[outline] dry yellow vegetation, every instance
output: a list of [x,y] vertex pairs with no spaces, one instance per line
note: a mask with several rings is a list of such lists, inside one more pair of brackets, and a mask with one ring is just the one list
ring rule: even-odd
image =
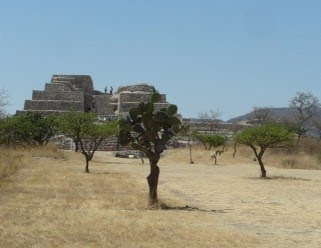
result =
[[[41,150],[28,150],[2,151],[3,154],[13,154],[13,160],[7,160],[5,164],[12,166],[12,161],[23,166],[15,174],[1,179],[3,183],[0,187],[0,247],[255,247],[259,245],[257,235],[246,234],[241,231],[215,225],[218,219],[222,218],[224,214],[213,212],[149,209],[147,205],[147,187],[125,172],[120,173],[113,170],[121,166],[131,166],[137,160],[116,159],[108,155],[107,159],[97,158],[96,162],[91,162],[92,174],[84,173],[84,160],[81,154],[70,152],[62,153],[50,147],[49,151],[45,151]],[[173,206],[182,204],[170,198],[162,197],[166,203]],[[14,157],[17,152],[19,159]]]
[[[319,161],[316,155],[313,155],[302,152],[290,154],[274,149],[268,149],[264,155],[263,160],[266,166],[270,166],[279,168],[294,169],[298,169],[321,170],[321,161]],[[227,146],[224,153],[218,156],[218,165],[244,164],[255,164],[254,157],[255,157],[252,149],[248,147],[244,146],[238,146],[236,155],[237,156],[233,157],[234,150],[232,146]],[[215,150],[213,149],[210,151],[204,149],[204,146],[200,145],[195,145],[192,150],[193,160],[195,164],[203,164],[214,165],[214,160],[210,157],[214,154]],[[182,149],[172,149],[167,151],[167,154],[162,161],[182,163],[189,163],[189,151],[187,147]]]

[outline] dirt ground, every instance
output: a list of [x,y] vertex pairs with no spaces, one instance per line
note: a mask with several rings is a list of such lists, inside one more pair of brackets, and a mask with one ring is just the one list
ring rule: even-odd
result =
[[[136,166],[131,164],[132,160],[111,158],[109,154],[101,154],[106,158],[97,158],[96,162],[90,163],[91,174],[84,173],[84,160],[82,155],[71,152],[59,159],[55,154],[51,155],[44,153],[28,154],[28,163],[11,176],[0,179],[0,247],[8,248],[15,247],[35,247],[44,248],[48,247],[81,248],[120,247],[141,248],[166,247],[170,248],[201,247],[257,247],[261,242],[256,235],[250,235],[240,232],[214,226],[217,218],[225,213],[193,211],[149,209],[147,205],[147,188],[145,184],[140,185],[140,179],[136,180],[131,174],[124,171],[117,172],[118,169]],[[172,200],[163,198],[170,205],[179,204]],[[22,161],[26,161],[23,156]]]
[[[161,198],[176,199],[182,205],[190,205],[201,209],[221,211],[225,214],[217,215],[211,224],[218,228],[231,231],[240,231],[250,235],[254,235],[263,241],[259,247],[321,247],[321,170],[295,170],[267,167],[268,174],[270,179],[259,179],[259,166],[253,163],[249,164],[220,165],[202,164],[189,164],[181,159],[176,160],[178,154],[170,152],[160,163],[160,169],[159,194]],[[130,173],[142,187],[147,187],[145,178],[148,174],[149,168],[148,164],[142,165],[139,160],[133,160],[128,164],[120,164],[116,166],[108,166],[110,170],[122,173]],[[97,155],[97,161],[104,161],[107,153],[101,153]]]
[[142,165],[140,159],[122,159],[113,157],[112,153],[98,152],[90,166],[91,174],[84,173],[84,161],[81,154],[70,152],[60,158],[40,153],[32,156],[26,165],[12,176],[0,181],[0,247],[141,247],[299,247],[321,247],[321,170],[295,170],[267,167],[269,179],[259,179],[259,165],[250,163],[251,157],[232,161],[229,154],[220,157],[218,165],[213,165],[213,161],[200,152],[195,154],[195,165],[188,164],[188,154],[186,150],[169,150],[160,163],[159,197],[166,204],[173,207],[191,206],[200,209],[195,211],[175,210],[150,210],[147,206],[147,186],[146,177],[150,171],[147,161]]

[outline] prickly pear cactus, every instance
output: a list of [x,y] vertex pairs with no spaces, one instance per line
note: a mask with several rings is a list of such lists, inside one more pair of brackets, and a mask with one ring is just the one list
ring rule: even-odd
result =
[[125,119],[120,119],[118,122],[120,132],[119,135],[120,144],[124,146],[131,144],[133,149],[143,151],[148,158],[150,163],[150,173],[147,179],[149,187],[149,193],[150,205],[158,205],[157,192],[158,179],[160,171],[157,164],[160,158],[160,154],[166,149],[166,142],[170,140],[174,135],[180,131],[181,121],[175,115],[177,112],[177,106],[171,104],[168,108],[164,108],[157,112],[154,111],[154,103],[158,102],[161,97],[159,93],[154,93],[151,97],[151,101],[146,103],[141,102],[138,107],[130,109],[129,116]]
[[[149,157],[154,154],[159,154],[164,151],[166,142],[170,140],[180,129],[181,121],[175,115],[177,112],[177,105],[171,105],[167,108],[164,108],[157,112],[154,112],[154,103],[158,102],[161,97],[159,93],[154,93],[151,98],[151,101],[146,103],[141,102],[137,108],[130,108],[129,115],[126,119],[120,119],[118,123],[120,131],[119,136],[121,145],[125,146],[129,144],[133,147],[133,149],[142,151]],[[137,133],[134,136],[133,133]]]

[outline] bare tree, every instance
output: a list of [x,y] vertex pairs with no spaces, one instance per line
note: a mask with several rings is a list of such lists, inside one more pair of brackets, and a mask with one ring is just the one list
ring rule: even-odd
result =
[[290,118],[290,122],[293,126],[293,128],[297,134],[298,138],[298,144],[302,136],[313,129],[313,120],[320,108],[320,103],[317,97],[316,97],[310,92],[297,92],[297,95],[291,99],[289,106],[292,111]]
[[204,132],[209,132],[211,133],[215,131],[218,127],[219,122],[220,122],[219,118],[222,114],[222,112],[221,111],[217,109],[216,111],[212,110],[211,110],[207,112],[202,112],[198,113],[198,117],[205,128]]
[[315,117],[313,120],[313,122],[314,130],[318,133],[320,140],[321,138],[321,114],[320,116],[321,112],[320,110],[320,113],[316,116]]
[[270,107],[254,107],[250,118],[250,123],[254,125],[262,125],[273,122],[274,120],[274,116],[272,112]]
[[3,118],[5,115],[5,108],[8,104],[8,95],[6,90],[4,89],[0,89],[0,118]]

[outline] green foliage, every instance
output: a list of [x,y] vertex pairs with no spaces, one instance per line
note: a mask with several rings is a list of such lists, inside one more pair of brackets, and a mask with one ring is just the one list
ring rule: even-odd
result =
[[150,158],[155,155],[157,156],[164,151],[166,142],[170,140],[180,129],[181,121],[175,115],[177,112],[177,106],[171,105],[166,109],[162,109],[156,113],[154,103],[161,99],[160,93],[154,93],[151,97],[151,101],[146,103],[141,102],[137,108],[130,109],[129,116],[125,119],[120,119],[118,122],[120,133],[119,131],[120,144],[124,146],[131,144],[134,149],[142,151]]
[[288,146],[292,144],[294,140],[295,136],[293,132],[284,126],[279,124],[265,124],[261,126],[251,127],[246,129],[241,132],[234,137],[236,143],[243,144],[251,147],[255,155],[258,160],[261,170],[261,177],[266,178],[266,171],[262,159],[265,152],[267,148],[270,148],[284,146]]
[[97,116],[91,112],[87,113],[77,112],[69,112],[59,117],[59,130],[68,137],[72,138],[73,139],[80,139],[90,137],[91,132],[95,132],[95,122],[97,118]]
[[264,125],[255,127],[251,127],[244,130],[240,133],[235,136],[235,140],[237,143],[247,145],[251,147],[255,147],[258,146],[264,149],[280,145],[291,145],[295,137],[292,131],[282,125],[278,124],[266,124]]
[[104,139],[108,137],[117,133],[117,122],[110,122],[102,124],[96,123],[97,119],[97,115],[91,112],[87,113],[77,112],[69,112],[59,117],[59,130],[67,136],[73,139]]
[[80,144],[80,148],[82,153],[86,159],[86,167],[85,172],[89,173],[89,161],[91,161],[93,157],[95,152],[98,148],[102,141],[113,135],[117,134],[118,131],[117,122],[110,122],[102,124],[97,123],[97,115],[91,112],[87,113],[77,112],[70,112],[63,115],[59,118],[59,130],[63,133],[68,137],[72,138],[75,143]]
[[1,144],[12,145],[20,145],[24,146],[29,145],[43,145],[47,144],[50,140],[57,132],[57,127],[56,116],[47,116],[40,114],[34,113],[27,113],[29,114],[8,117],[0,121],[0,140]]
[[197,137],[200,142],[205,146],[205,148],[210,150],[213,146],[214,148],[222,146],[226,143],[227,140],[226,137],[222,136],[223,135],[213,134],[198,134]]

